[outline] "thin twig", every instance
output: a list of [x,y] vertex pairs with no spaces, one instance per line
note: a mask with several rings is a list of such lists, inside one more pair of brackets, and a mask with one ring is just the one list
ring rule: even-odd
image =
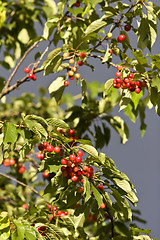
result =
[[43,196],[39,194],[39,192],[32,187],[16,179],[1,172],[0,171],[0,175],[13,181],[16,182],[21,185],[28,188],[33,192],[35,193],[42,198],[47,202],[48,202]]
[[9,78],[6,83],[4,87],[4,90],[8,88],[13,77],[17,71],[19,67],[26,57],[29,52],[34,48],[36,47],[36,45],[40,42],[38,41],[36,42],[25,52],[23,56],[19,62],[16,66]]

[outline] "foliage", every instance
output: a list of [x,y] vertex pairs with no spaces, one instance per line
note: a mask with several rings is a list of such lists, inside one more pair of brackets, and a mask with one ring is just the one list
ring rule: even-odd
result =
[[[151,2],[143,1],[128,1],[124,3],[117,0],[96,0],[92,1],[60,0],[56,2],[49,0],[35,0],[11,1],[0,1],[0,29],[1,37],[0,42],[2,59],[0,63],[3,69],[13,70],[9,78],[0,77],[1,100],[0,109],[0,161],[2,169],[9,169],[6,173],[0,172],[0,185],[1,189],[0,200],[1,205],[0,218],[0,239],[22,240],[51,239],[118,239],[123,240],[136,239],[150,239],[150,230],[138,229],[138,222],[143,222],[131,207],[136,207],[138,200],[134,186],[126,175],[117,169],[113,160],[102,153],[101,149],[110,142],[111,127],[119,134],[122,144],[127,143],[129,136],[129,130],[123,119],[113,114],[113,110],[117,105],[134,123],[139,116],[141,123],[141,135],[145,133],[146,128],[145,119],[145,109],[154,107],[158,115],[160,115],[160,54],[151,55],[151,49],[157,38],[157,24],[160,18],[160,8]],[[36,81],[38,71],[42,72],[44,76],[53,76],[53,81],[48,88],[50,98],[46,98],[46,90],[41,88],[39,97],[29,93],[23,93],[19,98],[12,98],[10,102],[5,100],[7,95],[25,82]],[[91,64],[89,59],[97,59],[103,64],[116,69],[116,78],[108,79],[102,86],[96,81],[90,83],[78,73],[79,68],[88,67],[93,71],[96,67]],[[22,78],[13,81],[17,76],[17,72],[27,57],[34,48],[35,62],[29,65]],[[81,89],[81,93],[75,96],[67,93],[67,85],[71,84],[74,80]],[[133,33],[137,39],[137,46],[132,44],[129,31]],[[35,28],[40,24],[43,29],[43,33],[40,37]],[[115,34],[115,29],[119,29],[119,39]],[[119,64],[113,63],[112,58],[117,60]],[[146,48],[149,54],[143,55]],[[45,49],[41,49],[42,42]],[[77,100],[81,101],[77,105]]]

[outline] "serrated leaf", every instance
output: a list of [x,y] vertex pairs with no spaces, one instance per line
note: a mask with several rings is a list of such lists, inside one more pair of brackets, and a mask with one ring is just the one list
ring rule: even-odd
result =
[[96,149],[92,146],[85,144],[80,144],[79,147],[80,148],[82,149],[93,157],[96,158],[98,158],[98,153]]
[[138,38],[137,47],[143,50],[148,46],[149,39],[148,35],[149,37],[149,32],[148,19],[146,18],[141,18],[140,24],[138,28]]
[[62,50],[62,48],[57,48],[55,49],[51,52],[48,54],[47,59],[43,62],[42,67],[42,68],[46,69],[46,68],[51,62],[55,57],[56,59],[57,54],[58,56],[59,54]]
[[95,32],[101,28],[107,25],[107,22],[103,21],[102,19],[98,19],[98,20],[93,21],[87,28],[85,32],[85,37],[90,34]]
[[127,181],[123,179],[114,178],[112,179],[115,184],[122,189],[127,192],[131,192],[132,190],[130,185]]
[[15,223],[16,229],[17,239],[21,240],[25,239],[24,238],[25,229],[24,226],[20,221],[15,219],[16,220],[13,220],[14,225]]
[[47,138],[48,134],[44,127],[39,123],[37,122],[36,121],[34,125],[34,129],[35,129],[42,135],[46,138]]
[[5,122],[4,125],[4,137],[3,142],[6,143],[15,143],[17,139],[18,135],[17,130],[14,124],[8,123]]
[[35,115],[28,115],[24,117],[24,121],[27,120],[35,120],[40,123],[44,126],[47,127],[48,126],[47,121],[43,118],[39,116]]
[[83,179],[84,188],[85,202],[87,202],[91,197],[90,187],[90,183],[87,177],[84,176]]
[[46,119],[46,120],[48,124],[53,126],[56,130],[58,128],[65,129],[69,129],[69,125],[67,123],[60,119],[54,118],[50,118]]

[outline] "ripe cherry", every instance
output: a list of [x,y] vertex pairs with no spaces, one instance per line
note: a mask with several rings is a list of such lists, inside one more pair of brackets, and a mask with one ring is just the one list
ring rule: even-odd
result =
[[10,159],[9,161],[10,165],[14,165],[15,164],[15,160],[14,159]]
[[18,169],[19,174],[21,174],[27,169],[23,166]]
[[29,67],[25,67],[27,68],[24,68],[24,72],[27,73],[29,73],[31,71]]
[[78,193],[80,193],[84,192],[84,189],[82,187],[78,187],[77,190]]
[[69,128],[68,133],[70,136],[74,135],[75,131],[74,129],[70,129]]
[[79,54],[80,58],[84,59],[86,57],[86,53],[82,52]]
[[118,42],[122,43],[125,39],[126,38],[125,35],[121,34],[123,35],[119,35],[117,39]]
[[72,153],[69,157],[69,158],[71,161],[75,161],[76,160],[76,156],[73,154]]
[[49,144],[48,142],[43,142],[44,147],[46,148]]
[[83,168],[84,171],[88,171],[88,166],[84,165]]
[[73,170],[75,173],[79,171],[79,169],[76,165],[74,168],[73,166]]
[[71,181],[75,182],[76,181],[78,180],[78,177],[75,175],[71,177]]
[[122,83],[122,79],[118,77],[119,78],[114,79],[116,80],[116,83]]
[[46,148],[47,151],[50,152],[54,151],[54,147],[52,145],[48,145]]
[[70,160],[67,161],[67,166],[70,167],[72,166],[73,162]]
[[56,153],[59,153],[61,149],[59,146],[56,146],[54,149],[55,154]]
[[147,86],[147,84],[144,80],[142,83],[141,81],[141,87],[143,87],[143,88]]
[[65,88],[66,87],[70,84],[68,80],[65,80],[64,83]]
[[46,169],[43,173],[43,177],[47,179],[47,177],[48,179],[50,175]]
[[133,79],[134,74],[133,73],[129,73],[128,76],[129,78]]
[[35,81],[37,79],[35,75],[33,73],[33,78],[31,78]]
[[52,209],[53,211],[57,211],[58,208],[55,206],[53,206]]
[[136,86],[135,91],[138,95],[139,94],[141,90],[141,88],[137,87]]
[[23,204],[22,207],[27,210],[28,209],[28,205],[27,204]]
[[28,76],[28,78],[33,79],[34,78],[34,74],[33,73],[29,73]]
[[69,79],[72,80],[74,79],[74,74],[73,76],[69,76]]
[[68,160],[67,162],[67,160],[63,158],[62,160],[61,158],[61,164],[63,165],[67,165]]
[[115,75],[117,78],[121,77],[121,72],[116,72]]
[[93,173],[93,167],[89,166],[87,170],[89,174],[90,173]]
[[78,61],[78,64],[79,66],[83,66],[84,62],[82,61]]
[[123,69],[123,67],[119,65],[118,64],[116,68],[118,69],[116,70],[120,70],[119,71]]
[[45,147],[43,144],[39,144],[38,147],[39,150],[42,151],[46,148]]
[[130,31],[131,30],[131,26],[129,25],[125,25],[124,27],[125,31]]
[[36,157],[39,159],[43,160],[45,158],[45,154],[43,153],[37,153]]
[[100,185],[97,186],[99,190],[103,191],[104,190],[104,186],[100,184]]
[[5,159],[4,162],[4,166],[8,167],[9,165],[10,167],[10,159]]
[[75,161],[76,161],[77,166],[79,163],[81,163],[82,159],[82,157],[81,156],[77,156]]
[[104,209],[106,206],[104,202],[103,202],[100,207],[102,209]]
[[78,1],[73,5],[76,7],[80,7],[80,2]]
[[82,157],[83,156],[83,152],[80,150],[78,150],[77,153],[78,156]]

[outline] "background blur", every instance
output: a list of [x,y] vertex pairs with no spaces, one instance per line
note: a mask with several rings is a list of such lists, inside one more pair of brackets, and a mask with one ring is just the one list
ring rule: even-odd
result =
[[[141,138],[139,118],[136,123],[137,124],[132,123],[127,116],[123,115],[123,111],[119,113],[119,108],[117,107],[112,114],[121,116],[126,122],[130,131],[129,141],[124,145],[120,144],[120,139],[117,133],[112,130],[111,133],[111,139],[107,148],[101,150],[106,153],[106,155],[114,160],[117,166],[117,168],[127,174],[137,190],[139,201],[137,209],[141,210],[141,217],[148,222],[144,225],[139,226],[146,229],[152,229],[151,237],[156,237],[160,240],[160,229],[159,225],[160,221],[160,190],[159,186],[160,182],[160,125],[160,119],[153,109],[146,111],[146,118],[145,122],[147,125],[147,129],[143,138]],[[105,64],[102,65],[99,60],[92,59],[87,61],[95,66],[96,70],[93,72],[85,66],[81,67],[79,71],[82,77],[90,82],[95,80],[100,82],[101,84],[106,82],[109,78],[114,78],[116,69],[112,68],[108,69]],[[50,84],[59,74],[55,74],[44,77],[42,73],[36,74],[37,80],[28,82],[21,85],[19,89],[11,93],[6,97],[9,102],[12,96],[19,96],[24,92],[31,92],[38,95],[38,86],[49,86]],[[23,68],[34,62],[34,54],[36,50],[34,50],[27,58],[19,70],[13,81],[24,76]],[[75,82],[74,81],[66,88],[65,92],[69,92],[76,96],[80,91],[80,85],[76,86]],[[160,53],[160,36],[158,31],[158,36],[157,41],[153,47],[152,54],[156,54]],[[132,43],[136,45],[137,39],[131,30],[128,34]],[[43,30],[41,26],[37,25],[37,31],[40,36]],[[116,37],[120,34],[118,29],[113,32],[113,37]],[[6,77],[11,74],[3,69],[3,75]],[[120,60],[113,56],[113,62],[117,64]],[[40,43],[39,46],[43,52],[45,44]],[[160,6],[160,0],[154,0],[153,2],[159,6]],[[106,32],[110,30],[106,28]],[[149,53],[148,49],[145,53]],[[0,70],[2,73],[2,67]]]

